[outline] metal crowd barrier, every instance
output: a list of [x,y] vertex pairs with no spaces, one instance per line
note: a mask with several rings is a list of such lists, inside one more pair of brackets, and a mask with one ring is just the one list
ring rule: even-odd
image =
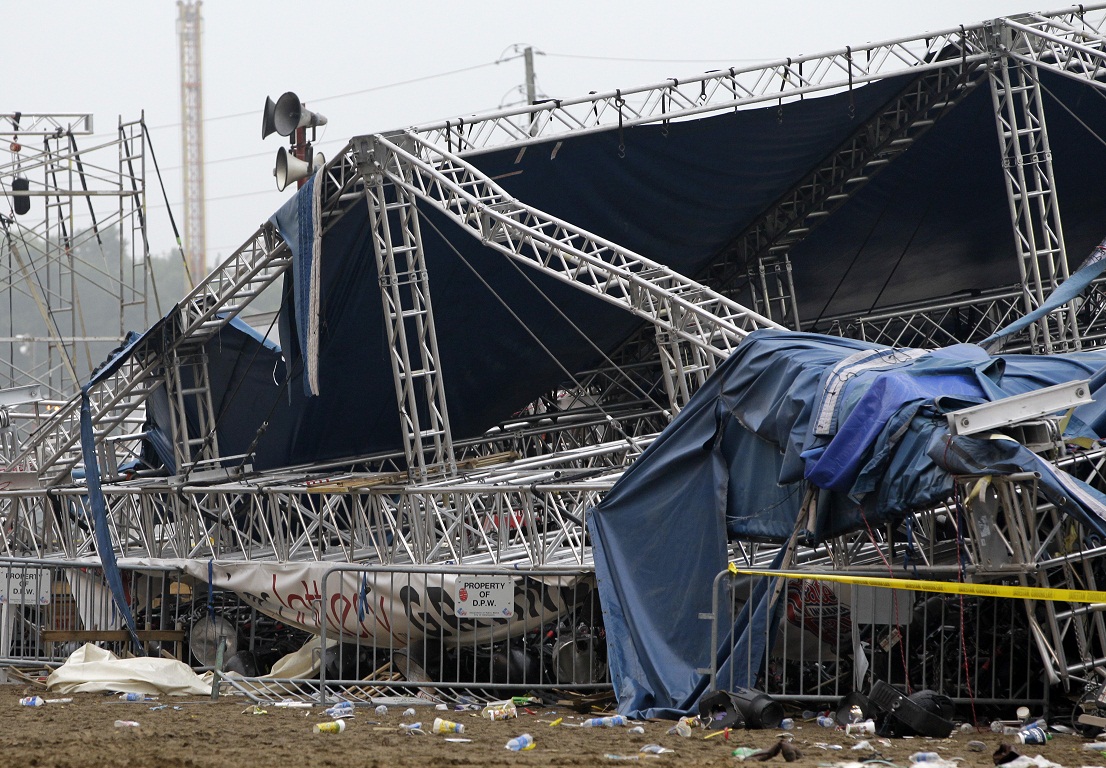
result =
[[[752,687],[791,702],[834,703],[854,691],[867,692],[876,681],[882,681],[908,693],[928,689],[951,698],[956,704],[1048,704],[1049,688],[1037,647],[1032,640],[1024,600],[882,588],[804,579],[734,574],[724,570],[715,580],[712,623],[711,690]],[[731,631],[759,580],[767,580],[767,590],[776,597],[776,610],[752,634],[752,642],[737,642],[739,635]]]
[[[132,639],[106,585],[100,566],[35,559],[0,558],[0,664],[55,666],[63,662],[84,643],[93,642],[121,655],[132,649]],[[123,571],[123,586],[136,621],[136,633],[145,653],[164,654],[184,659],[187,628],[181,620],[192,594],[176,569],[152,568]]]
[[577,569],[438,566],[373,566],[341,565],[330,570],[323,579],[320,611],[324,617],[319,642],[321,696],[360,700],[401,697],[472,703],[518,695],[568,690],[578,693],[610,690],[604,634],[594,572]]

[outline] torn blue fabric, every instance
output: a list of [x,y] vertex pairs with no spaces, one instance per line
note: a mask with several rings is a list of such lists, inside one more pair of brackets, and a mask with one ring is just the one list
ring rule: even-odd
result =
[[141,653],[141,645],[136,632],[135,621],[126,598],[121,572],[118,566],[108,525],[106,504],[101,485],[99,466],[97,460],[87,385],[81,391],[80,426],[87,495],[92,514],[97,551],[101,562],[105,580],[112,594],[116,607],[130,634],[136,655]]

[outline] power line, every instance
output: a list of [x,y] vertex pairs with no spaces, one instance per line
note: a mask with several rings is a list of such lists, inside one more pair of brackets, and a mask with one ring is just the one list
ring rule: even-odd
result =
[[697,63],[720,64],[737,62],[748,63],[753,63],[769,61],[771,59],[759,58],[741,58],[689,59],[642,58],[626,57],[619,57],[541,52],[544,55],[559,58],[607,61],[656,63]]
[[[393,82],[351,92],[322,97],[311,97],[311,103],[318,103],[345,98],[431,80],[494,66],[517,57],[510,57],[506,59],[501,59],[439,73]],[[243,117],[255,117],[259,115],[259,110],[248,111],[217,116],[203,119],[205,123]],[[151,127],[150,130],[154,130],[178,127],[182,124],[178,122]]]

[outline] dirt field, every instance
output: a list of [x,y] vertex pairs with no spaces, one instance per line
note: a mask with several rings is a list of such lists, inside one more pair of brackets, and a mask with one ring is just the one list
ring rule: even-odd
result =
[[[591,729],[565,726],[584,720],[574,712],[545,708],[509,721],[493,722],[480,718],[477,712],[440,712],[429,706],[418,708],[417,718],[428,727],[435,717],[444,715],[464,725],[467,743],[448,742],[442,735],[408,735],[398,725],[415,721],[396,706],[383,716],[361,706],[343,734],[313,734],[312,725],[327,719],[318,708],[308,711],[267,707],[267,714],[253,714],[253,707],[239,698],[224,698],[215,703],[202,699],[163,698],[157,702],[127,703],[103,694],[76,694],[72,703],[29,708],[18,703],[26,694],[53,695],[15,685],[0,686],[0,764],[26,768],[115,768],[119,766],[148,766],[152,768],[267,768],[315,766],[399,768],[405,766],[582,766],[616,762],[610,754],[687,768],[735,765],[734,747],[768,747],[776,741],[777,731],[744,731],[706,740],[698,730],[689,738],[667,733],[673,722],[644,722],[645,734],[631,734],[627,728]],[[912,753],[931,750],[946,758],[963,758],[962,767],[993,766],[992,752],[1004,738],[988,731],[957,734],[952,739],[869,739],[879,753],[851,750],[857,741],[844,733],[801,722],[791,733],[803,756],[793,765],[803,768],[878,758],[905,767]],[[1045,745],[1015,746],[1023,755],[1041,755],[1065,766],[1103,765],[1106,755],[1081,749],[1086,739],[1073,735],[1058,735]],[[505,749],[507,740],[524,732],[532,734],[537,745],[531,751],[516,753]],[[645,744],[658,744],[676,751],[656,758],[638,753]],[[115,728],[115,720],[139,721],[139,728]],[[967,745],[974,739],[986,744],[984,751],[975,753]],[[549,723],[560,716],[565,724],[553,728]],[[843,750],[825,749],[827,743],[841,745]],[[779,755],[768,764],[783,765]],[[169,708],[150,709],[166,703]]]

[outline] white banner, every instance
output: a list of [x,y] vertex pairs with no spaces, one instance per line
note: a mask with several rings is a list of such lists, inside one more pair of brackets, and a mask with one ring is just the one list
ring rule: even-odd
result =
[[[544,577],[506,576],[474,576],[470,574],[339,571],[326,575],[335,565],[321,562],[289,563],[215,563],[211,570],[211,582],[214,588],[233,591],[245,602],[271,617],[316,634],[325,619],[328,637],[344,636],[344,640],[373,640],[399,649],[424,636],[447,638],[458,643],[493,642],[541,629],[569,611],[569,602],[588,593],[589,586],[559,577],[550,585]],[[495,618],[473,615],[466,607],[474,599],[470,596],[461,612],[457,610],[460,587],[465,581],[482,583],[503,582],[494,600]],[[201,584],[209,581],[207,561],[174,561]],[[323,607],[323,581],[326,577],[326,603]]]

